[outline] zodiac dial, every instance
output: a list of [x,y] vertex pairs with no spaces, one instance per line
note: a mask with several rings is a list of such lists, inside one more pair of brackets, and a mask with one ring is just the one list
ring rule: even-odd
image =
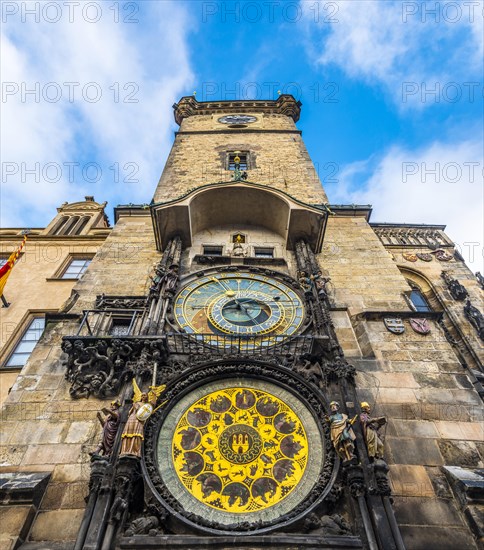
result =
[[162,475],[170,483],[170,489],[181,501],[185,510],[213,518],[224,524],[272,518],[284,513],[303,500],[314,484],[323,453],[311,413],[292,394],[272,384],[248,381],[240,386],[235,380],[210,385],[187,396],[169,416],[170,420],[162,427],[158,444],[158,458]]
[[215,335],[233,335],[247,337],[258,335],[279,336],[288,336],[296,332],[304,318],[304,307],[301,299],[297,293],[286,285],[273,278],[257,274],[238,272],[231,272],[202,277],[185,287],[176,297],[174,310],[177,321],[187,333],[211,333]]

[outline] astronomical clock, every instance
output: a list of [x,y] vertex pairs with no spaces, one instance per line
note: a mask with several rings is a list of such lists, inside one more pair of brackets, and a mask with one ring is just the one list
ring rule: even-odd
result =
[[286,526],[298,521],[309,510],[321,503],[331,490],[335,478],[338,461],[329,441],[327,425],[321,419],[327,407],[324,395],[312,388],[306,376],[285,369],[282,363],[295,361],[291,353],[301,341],[308,345],[312,337],[303,335],[311,323],[307,297],[297,281],[285,275],[268,270],[220,269],[190,275],[173,298],[172,322],[180,337],[202,344],[209,357],[211,349],[215,359],[195,366],[175,380],[167,395],[168,404],[152,416],[145,446],[149,451],[145,457],[151,490],[157,501],[193,529],[221,533],[271,531],[283,522]]
[[[307,155],[290,119],[296,120],[301,104],[285,94],[275,101],[201,103],[186,97],[176,107],[176,121],[183,124],[150,208],[126,206],[137,226],[152,222],[154,233],[126,234],[124,239],[156,244],[156,248],[139,253],[139,267],[129,262],[114,273],[127,273],[122,288],[131,288],[131,273],[142,273],[145,280],[132,283],[145,294],[112,296],[100,292],[94,305],[89,305],[93,290],[78,303],[91,308],[80,315],[67,314],[66,323],[76,324],[74,333],[62,339],[70,397],[106,399],[99,413],[101,442],[85,443],[91,466],[88,498],[75,546],[76,550],[234,548],[287,550],[316,548],[400,550],[383,453],[378,431],[387,419],[370,417],[370,403],[360,405],[355,383],[356,369],[345,359],[332,319],[338,314],[331,281],[322,264],[322,251],[328,216],[333,213],[320,201],[305,203],[315,190],[294,198],[286,184],[281,190],[277,173],[274,185],[250,180],[278,154],[281,165],[294,159],[304,159],[301,174],[308,172]],[[193,166],[202,167],[202,159],[212,174],[225,173],[224,179],[205,183]],[[242,155],[249,171],[239,169]],[[93,262],[91,267],[102,270],[103,262]],[[192,165],[187,162],[196,152],[199,157]]]
[[[240,336],[246,338],[252,335],[267,335],[263,345],[273,345],[276,336],[288,337],[297,333],[304,321],[305,311],[302,298],[294,289],[272,277],[256,274],[240,272],[220,273],[203,277],[187,285],[177,296],[174,303],[174,312],[176,320],[182,329],[189,333],[202,333],[220,335]],[[216,343],[218,339],[214,338],[212,342]]]

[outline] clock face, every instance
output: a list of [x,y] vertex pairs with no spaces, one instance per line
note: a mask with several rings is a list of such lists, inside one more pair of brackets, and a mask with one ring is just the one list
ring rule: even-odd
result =
[[177,322],[187,333],[201,333],[219,335],[232,335],[246,337],[259,335],[278,336],[288,336],[294,334],[302,324],[305,314],[302,300],[296,292],[280,281],[263,275],[238,272],[231,272],[204,276],[186,286],[175,299],[174,311]]
[[160,431],[157,444],[157,458],[159,471],[170,492],[179,502],[185,512],[209,518],[224,526],[275,520],[303,502],[316,483],[325,455],[320,433],[312,414],[298,398],[284,389],[268,382],[237,378],[212,382],[184,396],[170,411]]
[[255,122],[257,119],[256,117],[248,115],[237,114],[235,115],[228,115],[218,118],[218,122],[225,124],[247,124]]

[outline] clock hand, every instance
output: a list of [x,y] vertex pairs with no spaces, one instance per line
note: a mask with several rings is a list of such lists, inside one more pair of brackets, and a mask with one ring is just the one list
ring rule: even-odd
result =
[[212,277],[211,280],[219,284],[226,293],[231,293],[227,295],[235,295],[235,292],[228,286],[227,286],[224,284],[219,280],[214,277]]
[[244,311],[247,316],[251,320],[254,325],[257,324],[258,324],[254,317],[251,316],[249,312],[247,307],[242,304],[242,303],[235,300]]

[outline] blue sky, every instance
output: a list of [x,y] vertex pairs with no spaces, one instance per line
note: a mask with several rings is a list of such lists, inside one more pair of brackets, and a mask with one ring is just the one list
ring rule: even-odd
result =
[[362,1],[329,2],[280,0],[225,2],[147,0],[140,2],[3,2],[1,56],[2,98],[2,136],[1,227],[47,225],[61,202],[80,200],[87,194],[109,203],[108,213],[112,221],[112,207],[120,203],[149,203],[176,131],[171,105],[182,96],[197,92],[197,100],[276,98],[278,90],[295,95],[304,104],[299,126],[332,203],[373,204],[372,221],[442,223],[473,270],[482,270],[483,232],[483,3]]

